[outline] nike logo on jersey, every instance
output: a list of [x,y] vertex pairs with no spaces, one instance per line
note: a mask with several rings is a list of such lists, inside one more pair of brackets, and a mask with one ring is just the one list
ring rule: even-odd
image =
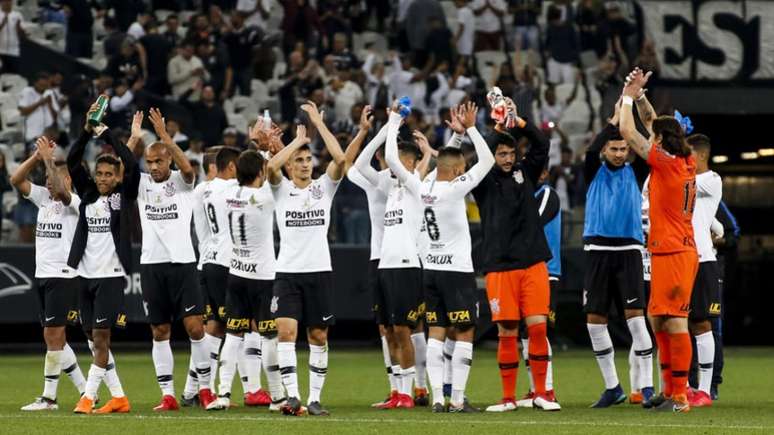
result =
[[629,304],[630,304],[638,300],[638,298],[634,298],[632,299],[626,299],[626,303]]
[[328,315],[330,316],[323,316],[322,319],[323,321],[327,321],[331,319],[332,317],[333,319],[333,315]]
[[46,317],[45,320],[47,322],[48,322],[54,319],[56,317],[54,316],[50,317]]
[[195,308],[196,306],[197,305],[193,305],[189,307],[185,307],[185,312],[189,312]]
[[96,323],[101,323],[107,320],[107,318],[104,318],[100,319],[96,319]]

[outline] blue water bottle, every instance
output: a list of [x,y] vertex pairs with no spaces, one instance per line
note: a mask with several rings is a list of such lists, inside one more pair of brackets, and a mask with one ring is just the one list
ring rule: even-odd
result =
[[411,99],[407,96],[402,96],[398,101],[398,109],[399,113],[402,118],[406,118],[411,112]]

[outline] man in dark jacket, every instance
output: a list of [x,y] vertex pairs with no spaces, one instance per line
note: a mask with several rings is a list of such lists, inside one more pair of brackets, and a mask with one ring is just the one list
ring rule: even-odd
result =
[[[88,121],[78,140],[70,148],[67,163],[74,187],[80,197],[79,216],[67,264],[78,271],[80,283],[79,294],[79,309],[82,325],[86,334],[93,342],[94,361],[89,371],[85,393],[81,397],[74,412],[88,414],[92,411],[98,387],[104,378],[111,391],[112,398],[106,405],[93,412],[101,413],[126,412],[130,410],[129,402],[118,380],[113,359],[109,349],[112,326],[124,327],[127,321],[124,312],[124,289],[126,276],[131,274],[131,242],[130,237],[131,211],[136,200],[140,176],[139,168],[131,151],[126,145],[115,139],[103,123],[93,127]],[[93,136],[100,138],[112,147],[117,156],[105,153],[97,158],[95,176],[91,176],[82,161],[86,145]],[[133,125],[142,123],[142,113],[135,115]],[[138,134],[131,137],[129,142],[139,140],[140,128],[133,128]],[[87,119],[99,108],[94,104],[90,109]]]
[[[516,410],[515,387],[519,357],[517,343],[519,321],[524,318],[529,334],[529,361],[535,385],[534,407],[549,411],[561,409],[552,394],[545,389],[548,358],[547,323],[550,296],[549,278],[546,262],[552,257],[540,222],[539,205],[534,195],[538,180],[548,159],[549,141],[534,125],[516,115],[516,127],[509,130],[499,122],[488,142],[495,153],[496,165],[473,191],[481,215],[483,234],[483,257],[481,267],[486,276],[486,286],[493,321],[497,323],[499,335],[498,356],[503,392],[503,401],[486,409],[490,412],[502,412]],[[517,156],[517,139],[513,136],[526,138],[532,146],[522,159]],[[508,98],[509,113],[516,114],[516,105]]]

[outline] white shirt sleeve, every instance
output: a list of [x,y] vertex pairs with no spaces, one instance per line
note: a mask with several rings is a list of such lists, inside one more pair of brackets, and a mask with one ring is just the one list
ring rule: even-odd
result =
[[370,164],[374,155],[380,146],[385,142],[387,134],[387,125],[384,125],[377,134],[366,146],[361,152],[353,164],[353,167],[349,170],[357,169],[360,175],[366,179],[372,185],[376,186],[379,182],[378,173]]
[[474,145],[478,158],[478,162],[469,170],[463,175],[452,181],[452,190],[456,195],[454,196],[464,197],[478,185],[489,172],[495,163],[494,157],[488,145],[475,126],[467,128],[467,133],[470,137]]
[[717,238],[721,238],[724,237],[724,229],[723,225],[720,221],[715,218],[711,224],[710,229],[712,235]]
[[720,176],[713,172],[710,176],[702,177],[696,177],[696,186],[697,196],[702,197],[713,197],[722,198],[722,181]]
[[280,198],[287,194],[290,188],[290,181],[282,175],[280,183],[276,185],[270,183],[271,187],[272,193],[276,201],[279,197]]
[[123,96],[114,96],[110,99],[109,103],[111,111],[120,111],[127,107],[133,100],[133,94],[131,90],[127,90]]
[[323,187],[325,194],[332,199],[339,185],[341,180],[334,180],[329,177],[327,173],[323,173],[323,175],[319,177],[319,181]]
[[193,190],[195,181],[195,176],[190,183],[186,182],[186,181],[182,174],[180,170],[176,170],[171,172],[170,178],[174,180],[176,184],[180,186],[182,191],[187,192]]
[[40,207],[43,201],[50,197],[48,190],[44,187],[31,183],[30,184],[30,190],[29,194],[25,198],[29,200],[38,207]]

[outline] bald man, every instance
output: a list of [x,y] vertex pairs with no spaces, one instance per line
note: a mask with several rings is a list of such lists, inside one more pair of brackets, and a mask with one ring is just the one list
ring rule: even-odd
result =
[[[170,345],[171,323],[181,318],[191,342],[191,357],[199,382],[199,399],[204,407],[214,400],[209,381],[211,370],[208,351],[204,342],[203,315],[205,311],[204,299],[197,281],[196,259],[191,239],[190,224],[192,217],[192,195],[195,179],[195,172],[184,153],[172,140],[166,129],[164,119],[158,109],[150,109],[150,120],[159,139],[146,148],[144,156],[148,173],[142,173],[139,185],[138,200],[142,229],[141,280],[143,297],[153,336],[152,355],[158,382],[162,392],[162,400],[153,411],[174,411],[180,409],[174,393],[173,375],[174,361]],[[178,169],[173,171],[170,166],[173,161]]]

